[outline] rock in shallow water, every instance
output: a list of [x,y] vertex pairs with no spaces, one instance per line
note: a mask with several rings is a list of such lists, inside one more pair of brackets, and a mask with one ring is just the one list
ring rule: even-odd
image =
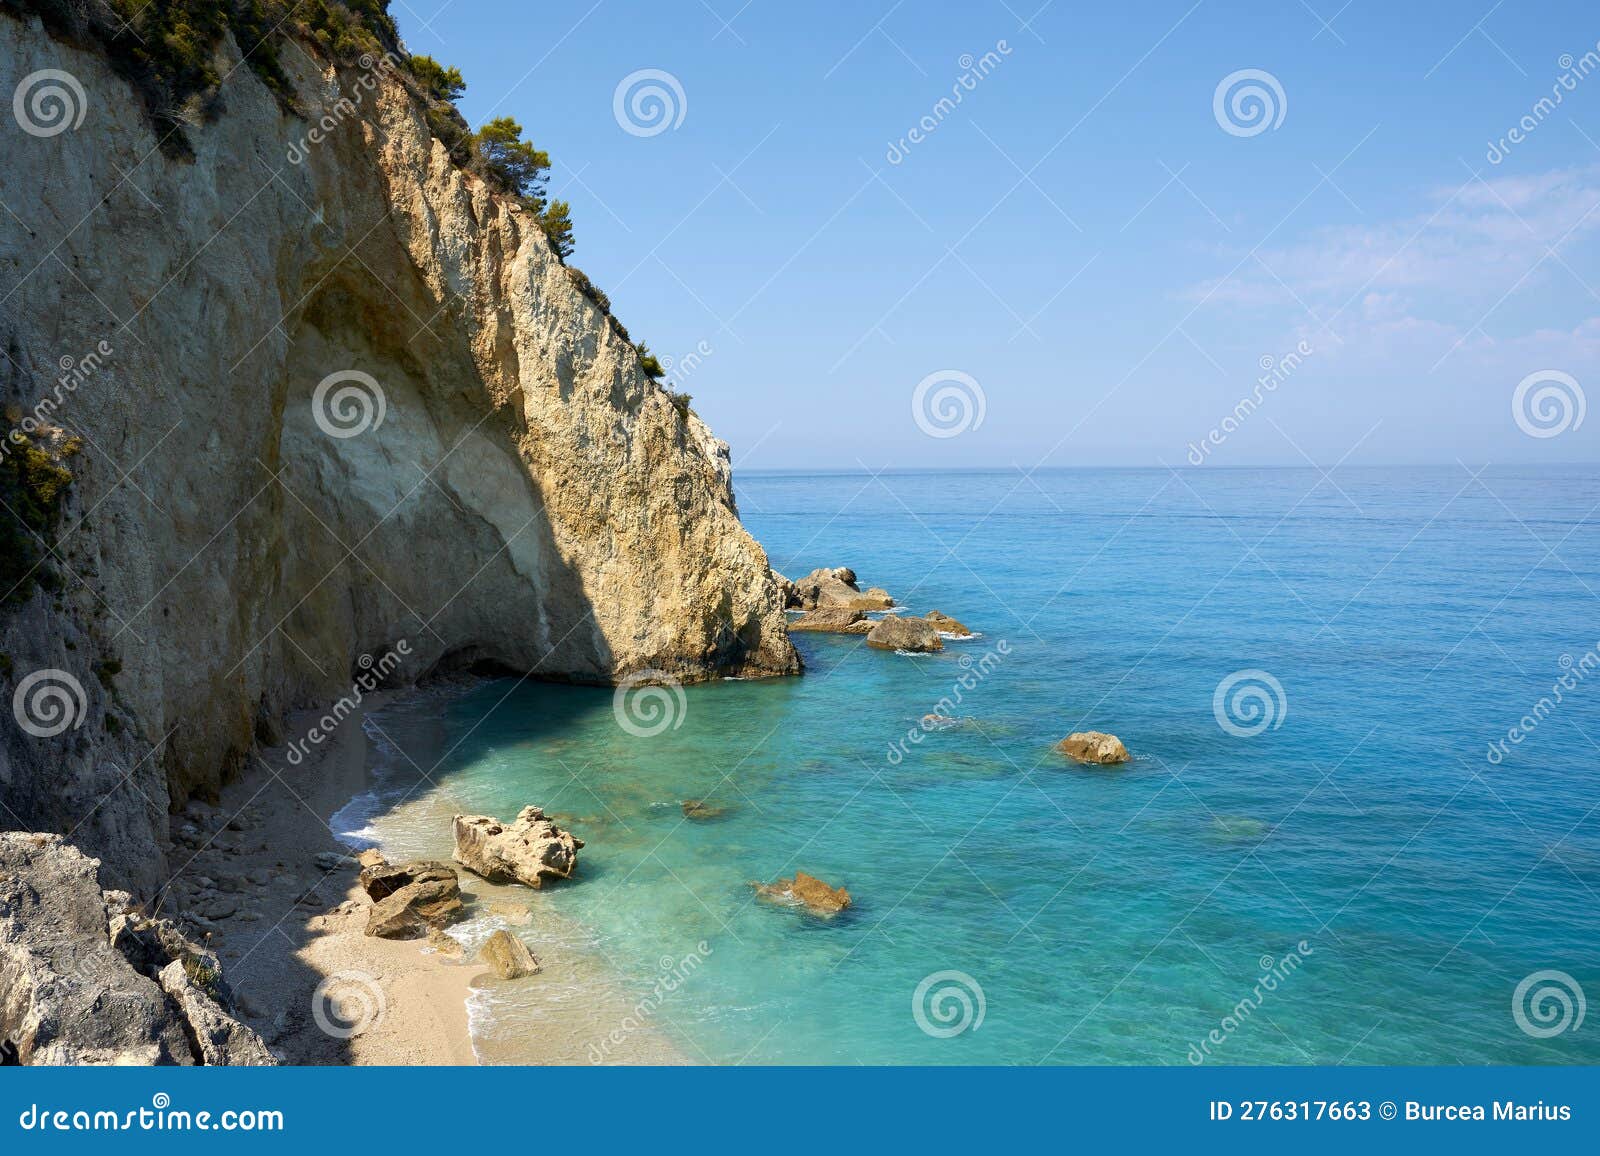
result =
[[875,587],[863,592],[858,588],[855,572],[847,568],[820,568],[785,587],[786,606],[803,610],[834,609],[885,610],[895,605],[894,600],[884,589]]
[[868,631],[873,624],[866,621],[864,610],[830,607],[812,610],[787,625],[790,632],[822,632],[855,633]]
[[1092,731],[1073,733],[1056,744],[1056,750],[1080,763],[1094,765],[1113,765],[1128,762],[1131,757],[1121,740],[1113,735],[1102,732]]
[[889,615],[875,624],[866,637],[867,645],[878,649],[895,650],[919,653],[941,651],[945,646],[935,627],[924,619],[894,615]]
[[539,973],[542,967],[521,939],[502,929],[493,933],[480,949],[479,958],[490,966],[500,978],[509,980]]
[[792,880],[782,878],[771,884],[753,884],[759,898],[786,906],[803,907],[813,914],[827,917],[835,915],[852,905],[852,898],[845,888],[834,888],[814,876],[798,871]]
[[939,632],[960,637],[969,637],[973,632],[959,621],[937,610],[932,610],[925,615],[925,619]]
[[548,880],[570,878],[577,865],[577,850],[584,845],[582,840],[555,826],[537,806],[526,806],[509,825],[491,816],[453,816],[454,860],[491,882],[519,882],[538,889]]

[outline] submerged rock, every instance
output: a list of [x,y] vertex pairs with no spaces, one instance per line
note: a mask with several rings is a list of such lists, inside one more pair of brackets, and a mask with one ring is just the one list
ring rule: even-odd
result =
[[948,616],[937,610],[932,610],[925,615],[925,619],[939,632],[960,637],[968,637],[973,633],[970,629],[955,619]]
[[396,865],[381,862],[363,869],[360,876],[360,884],[373,901],[365,931],[368,936],[396,939],[426,938],[432,930],[444,929],[466,917],[456,871],[446,863],[429,860],[418,860]]
[[1056,750],[1080,763],[1095,765],[1112,765],[1128,762],[1131,757],[1121,740],[1115,736],[1104,732],[1092,731],[1073,733],[1056,744]]
[[833,887],[811,875],[798,871],[792,879],[781,878],[770,884],[753,884],[759,898],[785,906],[802,907],[813,914],[828,917],[835,915],[852,905],[852,898],[846,889]]
[[525,806],[509,825],[491,816],[453,816],[453,828],[455,845],[454,860],[491,882],[519,882],[534,888],[542,887],[547,880],[571,878],[577,864],[577,850],[584,846],[583,841],[554,825],[537,806]]
[[501,979],[512,980],[541,972],[541,965],[521,939],[502,929],[494,932],[479,950],[479,959],[490,966]]
[[681,808],[683,816],[687,819],[698,821],[710,821],[725,817],[728,813],[728,807],[711,804],[703,800],[691,799],[682,801]]
[[130,910],[126,893],[100,889],[98,863],[54,834],[0,833],[0,1039],[7,1043],[7,1061],[25,1065],[272,1064],[276,1062],[257,1033],[234,1017],[218,957],[189,940],[174,924]]
[[875,623],[866,636],[867,645],[878,649],[926,652],[941,651],[945,646],[935,627],[925,619],[895,615],[890,615]]

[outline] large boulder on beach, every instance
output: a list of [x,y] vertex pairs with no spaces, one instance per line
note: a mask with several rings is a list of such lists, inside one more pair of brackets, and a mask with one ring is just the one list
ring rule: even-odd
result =
[[943,650],[944,644],[937,629],[925,619],[898,615],[889,615],[875,623],[866,636],[867,645],[879,649],[912,652],[929,652]]
[[858,587],[855,572],[846,567],[817,569],[793,583],[793,598],[792,607],[808,611],[824,608],[871,610],[883,610],[894,606],[894,600],[884,589],[874,587],[863,593]]
[[235,1016],[217,956],[189,940],[169,921],[148,917],[134,907],[126,893],[101,890],[98,863],[55,834],[0,833],[0,1041],[5,1044],[4,1062],[28,1065],[275,1064],[262,1038]]
[[365,931],[365,935],[393,939],[426,938],[432,930],[441,930],[465,918],[465,909],[460,897],[459,881],[455,869],[440,861],[417,860],[395,865],[382,862],[363,868],[359,877],[361,885],[373,901]]
[[541,971],[541,965],[521,939],[502,929],[494,932],[479,950],[479,959],[490,966],[501,979],[512,980],[535,974]]
[[969,637],[973,632],[959,621],[937,610],[932,610],[925,615],[925,619],[940,633],[960,637]]
[[801,907],[815,915],[830,917],[851,906],[852,900],[848,891],[842,887],[835,888],[815,877],[798,870],[793,878],[781,878],[770,884],[753,883],[758,898],[784,906]]
[[1082,764],[1099,765],[1113,765],[1128,762],[1131,757],[1121,740],[1115,736],[1104,732],[1091,731],[1074,733],[1056,743],[1056,750]]
[[453,859],[469,870],[492,882],[503,883],[518,882],[537,889],[550,880],[571,878],[577,864],[577,852],[584,843],[549,820],[541,808],[526,805],[509,825],[491,816],[456,815],[453,819],[455,849]]

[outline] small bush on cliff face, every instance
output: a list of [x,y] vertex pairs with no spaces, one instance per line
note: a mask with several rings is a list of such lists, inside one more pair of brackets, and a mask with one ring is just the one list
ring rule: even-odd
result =
[[18,604],[30,597],[36,586],[54,590],[57,580],[55,572],[40,562],[46,545],[52,541],[67,489],[74,475],[58,461],[76,454],[80,447],[75,439],[67,440],[55,456],[41,449],[25,436],[14,442],[8,437],[0,463],[0,543],[0,605]]
[[658,380],[665,376],[665,371],[656,356],[651,353],[645,343],[641,342],[634,346],[642,369],[651,380]]
[[595,285],[582,270],[572,266],[567,266],[567,273],[569,278],[578,290],[600,308],[603,313],[609,315],[611,311],[611,304],[607,295]]

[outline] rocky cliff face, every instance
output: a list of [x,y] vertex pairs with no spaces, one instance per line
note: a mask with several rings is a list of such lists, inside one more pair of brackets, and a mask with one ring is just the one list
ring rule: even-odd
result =
[[0,95],[11,95],[43,70],[61,70],[81,89],[82,122],[48,134],[25,131],[20,102],[0,124],[6,159],[0,170],[0,390],[9,429],[30,422],[30,443],[74,475],[53,529],[27,533],[39,560],[0,610],[0,749],[0,827],[66,832],[135,889],[155,881],[167,812],[191,794],[210,795],[290,708],[336,701],[369,663],[398,683],[446,666],[484,664],[545,678],[610,681],[650,668],[682,680],[797,671],[768,560],[736,518],[727,447],[644,376],[632,347],[574,284],[531,218],[450,163],[413,96],[382,66],[334,65],[306,46],[278,52],[307,120],[286,114],[225,35],[214,67],[224,78],[207,121],[188,130],[193,159],[170,157],[130,90],[98,53],[55,40],[38,22],[0,11]]

